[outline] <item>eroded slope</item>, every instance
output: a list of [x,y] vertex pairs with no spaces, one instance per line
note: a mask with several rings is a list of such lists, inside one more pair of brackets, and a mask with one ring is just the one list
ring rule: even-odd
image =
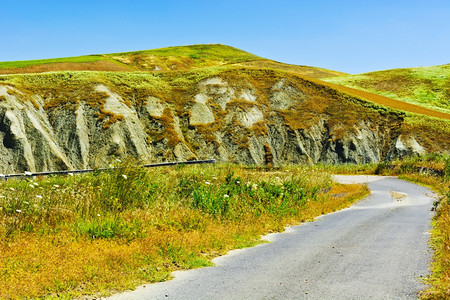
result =
[[215,158],[219,161],[263,165],[261,164],[374,162],[403,155],[449,149],[450,131],[447,121],[419,117],[423,123],[411,116],[374,105],[303,77],[279,71],[238,68],[211,68],[187,73],[157,73],[65,72],[30,75],[13,75],[0,77],[0,172],[5,173],[108,166],[118,158],[134,157],[146,162]]

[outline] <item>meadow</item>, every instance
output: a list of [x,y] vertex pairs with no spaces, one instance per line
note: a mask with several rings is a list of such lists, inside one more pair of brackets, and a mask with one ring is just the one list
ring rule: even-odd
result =
[[449,114],[450,112],[449,104],[450,78],[450,64],[445,65],[387,70],[354,75],[349,75],[329,78],[325,79],[326,81],[380,95],[382,97],[386,97],[399,100],[407,103],[419,105],[426,108]]
[[134,287],[140,284],[169,280],[171,271],[210,266],[212,258],[224,254],[231,249],[253,246],[261,242],[260,235],[283,230],[287,226],[310,220],[319,215],[346,207],[369,192],[363,185],[346,186],[333,183],[329,174],[313,167],[258,168],[231,165],[166,167],[155,169],[136,168],[129,164],[120,163],[117,169],[89,174],[2,181],[0,187],[0,298],[71,298],[83,295],[103,295]]

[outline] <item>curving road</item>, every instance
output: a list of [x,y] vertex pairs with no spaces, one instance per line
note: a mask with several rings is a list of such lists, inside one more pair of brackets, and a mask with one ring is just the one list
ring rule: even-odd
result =
[[331,214],[320,217],[316,221],[288,228],[284,233],[272,234],[265,237],[270,243],[247,249],[232,251],[229,255],[214,259],[215,267],[180,272],[176,272],[174,280],[162,283],[147,285],[132,292],[115,295],[110,299],[415,299],[417,292],[425,287],[420,278],[427,275],[431,254],[427,244],[432,213],[433,194],[429,189],[391,177],[373,176],[336,176],[336,180],[343,182],[367,182],[372,192],[370,196],[350,208]]

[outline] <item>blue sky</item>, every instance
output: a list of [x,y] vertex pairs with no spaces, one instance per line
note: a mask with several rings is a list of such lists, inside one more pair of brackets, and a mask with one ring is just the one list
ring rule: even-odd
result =
[[37,59],[140,50],[203,43],[221,43],[239,48],[260,56],[288,63],[321,67],[351,73],[358,73],[395,68],[433,65],[450,63],[450,0],[348,1],[259,0],[195,1],[168,0],[150,1],[129,0],[89,1],[82,0],[72,1],[40,1],[0,0],[0,26],[2,30],[0,52],[0,61]]

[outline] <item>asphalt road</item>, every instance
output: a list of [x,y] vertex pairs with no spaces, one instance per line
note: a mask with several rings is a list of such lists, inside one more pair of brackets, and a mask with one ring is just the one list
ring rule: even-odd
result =
[[336,176],[337,180],[344,182],[367,182],[373,194],[350,208],[320,217],[316,221],[288,228],[284,233],[274,234],[265,237],[270,243],[247,249],[233,251],[227,255],[214,259],[215,267],[180,272],[176,272],[175,279],[167,282],[147,285],[132,292],[115,295],[110,299],[415,299],[418,291],[426,287],[421,282],[421,277],[428,275],[428,267],[432,254],[427,244],[432,213],[433,194],[429,189],[391,177],[363,176]]

